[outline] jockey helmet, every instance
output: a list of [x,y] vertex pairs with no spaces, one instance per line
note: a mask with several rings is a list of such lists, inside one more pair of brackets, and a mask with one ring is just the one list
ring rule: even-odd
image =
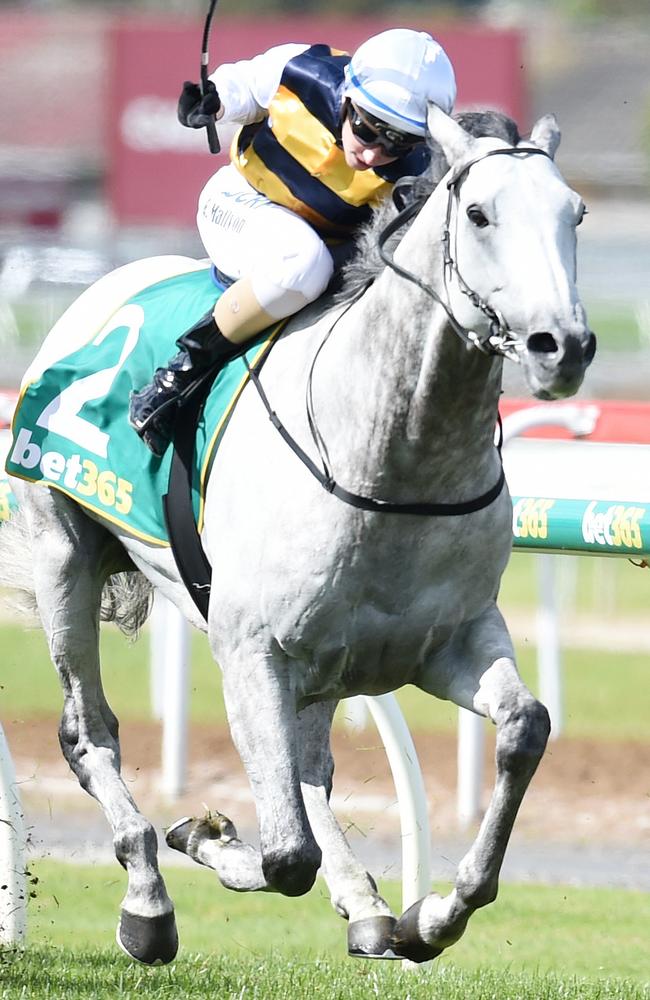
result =
[[427,102],[432,101],[448,114],[452,111],[456,95],[456,86],[453,68],[443,48],[426,32],[398,28],[388,30],[371,37],[356,50],[346,68],[344,96],[379,119],[406,133],[424,136],[426,132]]

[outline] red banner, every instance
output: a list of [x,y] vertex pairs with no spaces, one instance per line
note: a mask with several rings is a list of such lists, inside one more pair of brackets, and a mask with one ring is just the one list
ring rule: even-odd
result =
[[[202,23],[186,20],[132,19],[116,22],[111,31],[111,58],[109,120],[111,124],[108,183],[111,203],[118,223],[193,224],[199,190],[211,174],[226,161],[226,154],[210,155],[204,130],[184,129],[176,120],[176,104],[183,80],[198,80]],[[498,31],[479,26],[439,26],[431,19],[408,25],[428,30],[439,40],[453,61],[458,85],[457,111],[470,108],[496,108],[514,117],[523,132],[528,126],[522,35],[513,30]],[[365,38],[396,25],[395,21],[364,18],[346,20],[303,17],[272,21],[223,19],[217,11],[211,41],[211,66],[253,56],[272,46],[290,41],[309,43],[322,42],[352,52]]]

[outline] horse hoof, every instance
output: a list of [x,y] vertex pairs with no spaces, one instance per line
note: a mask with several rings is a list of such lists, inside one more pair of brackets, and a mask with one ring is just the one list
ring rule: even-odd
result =
[[179,943],[175,920],[174,911],[159,916],[147,917],[135,914],[122,909],[116,935],[117,944],[128,957],[142,964],[150,966],[163,965],[172,962],[177,953]]
[[196,849],[202,839],[218,839],[225,843],[237,838],[236,828],[228,818],[219,813],[208,813],[204,818],[184,817],[173,824],[166,831],[165,838],[167,845],[171,848],[187,855],[195,860]]
[[375,959],[399,959],[393,948],[393,937],[396,924],[395,918],[388,916],[377,916],[353,922],[348,925],[348,954],[352,957]]
[[403,913],[396,923],[393,935],[393,947],[398,957],[417,963],[423,963],[434,959],[440,955],[444,949],[427,944],[420,936],[419,925],[419,917],[422,901],[419,900]]

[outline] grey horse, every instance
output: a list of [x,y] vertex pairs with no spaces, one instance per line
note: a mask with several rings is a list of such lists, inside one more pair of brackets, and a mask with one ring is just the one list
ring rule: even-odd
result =
[[[500,868],[517,811],[547,743],[549,716],[519,678],[511,640],[495,600],[510,551],[512,509],[494,439],[504,357],[520,365],[533,396],[549,400],[575,394],[596,349],[576,287],[576,229],[585,211],[582,199],[565,184],[553,160],[560,134],[551,115],[537,122],[527,142],[473,135],[432,106],[428,128],[449,169],[402,233],[395,231],[372,283],[349,297],[324,300],[294,317],[261,372],[264,389],[298,447],[319,462],[304,401],[307,383],[329,486],[325,490],[277,433],[253,384],[245,388],[216,457],[207,489],[202,544],[213,567],[207,627],[181,581],[171,554],[99,522],[67,497],[51,489],[15,482],[21,513],[3,530],[0,566],[34,595],[65,698],[60,730],[61,749],[83,788],[97,799],[111,824],[116,855],[129,877],[116,936],[126,953],[147,965],[172,961],[178,947],[174,911],[158,866],[156,832],[139,811],[120,775],[118,724],[102,690],[97,646],[102,593],[110,576],[136,568],[208,636],[214,657],[221,666],[230,731],[246,769],[258,812],[260,848],[241,842],[231,821],[221,814],[179,821],[168,834],[169,843],[216,872],[223,886],[236,890],[306,894],[321,869],[335,910],[348,921],[348,951],[356,956],[430,960],[460,938],[472,913],[496,898]],[[329,739],[333,712],[342,697],[393,691],[406,683],[489,718],[496,726],[496,783],[486,815],[446,897],[430,892],[397,919],[353,854],[329,806],[333,767]],[[164,257],[124,268],[91,287],[58,324],[59,342],[72,343],[91,318],[94,325],[133,289],[166,269]],[[137,619],[146,613],[147,590],[141,600],[130,610]]]

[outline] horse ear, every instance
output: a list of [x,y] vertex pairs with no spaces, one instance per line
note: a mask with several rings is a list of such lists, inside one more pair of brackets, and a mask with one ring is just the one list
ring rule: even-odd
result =
[[473,139],[461,126],[435,104],[430,102],[428,106],[428,113],[427,120],[428,130],[433,140],[440,145],[450,166],[467,156],[473,144]]
[[542,117],[535,123],[530,136],[530,140],[536,145],[553,158],[561,140],[561,133],[556,119],[553,114],[547,114]]

